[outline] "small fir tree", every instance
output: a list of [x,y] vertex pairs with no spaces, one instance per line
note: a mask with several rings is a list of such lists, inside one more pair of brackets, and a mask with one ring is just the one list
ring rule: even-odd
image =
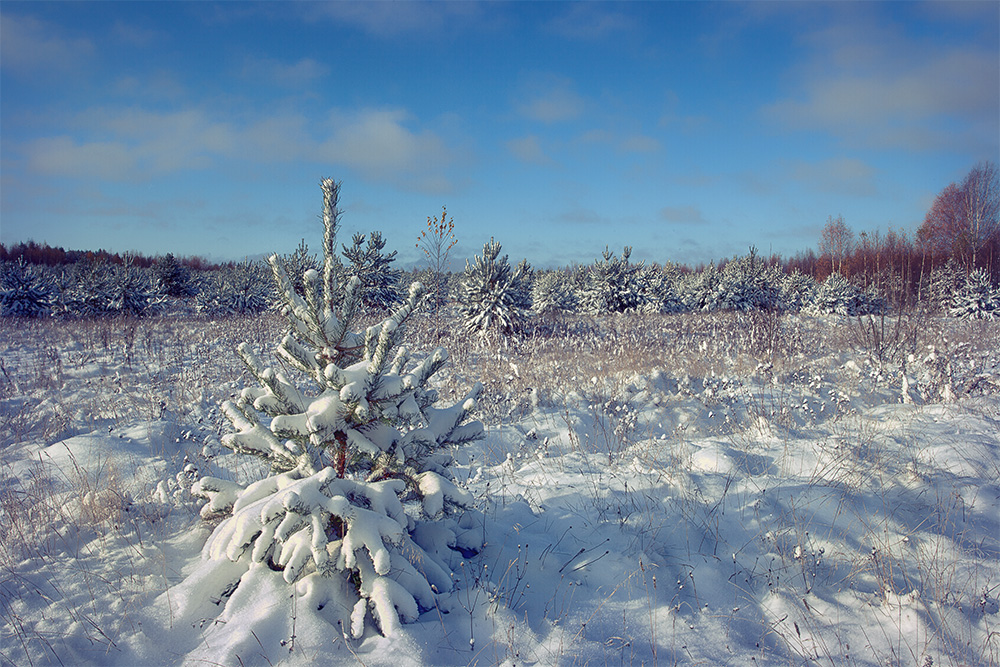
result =
[[994,288],[986,271],[980,268],[970,273],[962,286],[954,296],[949,309],[949,315],[963,319],[974,319],[993,320],[1000,316],[1000,289]]
[[208,274],[204,279],[198,291],[196,305],[198,312],[214,316],[258,314],[270,309],[276,298],[267,270],[261,262],[244,261]]
[[58,280],[58,290],[56,298],[57,309],[61,314],[77,317],[97,317],[111,315],[142,316],[160,304],[160,295],[154,286],[152,277],[148,271],[135,266],[133,257],[126,255],[122,265],[111,264],[104,259],[88,258],[75,264],[71,269],[62,273]]
[[57,309],[60,314],[75,317],[96,317],[109,314],[112,290],[111,286],[114,279],[113,270],[110,264],[104,259],[85,258],[61,273],[57,282]]
[[458,296],[459,310],[469,331],[485,336],[494,333],[508,335],[520,329],[526,320],[531,304],[531,269],[523,259],[514,270],[509,264],[507,254],[500,258],[501,245],[492,238],[484,245],[482,256],[476,255],[472,265],[467,260],[464,276]]
[[303,277],[309,269],[317,269],[319,265],[315,254],[310,254],[305,239],[301,239],[299,244],[295,251],[291,254],[282,256],[282,262],[287,268],[287,273],[297,293],[304,294]]
[[810,276],[803,274],[796,269],[790,274],[785,275],[781,280],[778,295],[777,308],[781,311],[796,314],[813,302],[814,297],[817,286],[815,280]]
[[643,263],[630,264],[631,247],[625,245],[621,257],[616,257],[607,247],[602,255],[602,259],[597,261],[591,268],[584,288],[580,296],[581,305],[586,312],[595,315],[630,312],[641,310],[643,303],[642,273]]
[[663,267],[649,266],[643,270],[641,284],[643,292],[642,297],[642,311],[649,314],[685,312],[686,308],[681,296],[681,290],[682,276],[675,265],[669,263]]
[[860,289],[838,273],[832,273],[817,288],[812,303],[807,310],[812,314],[836,314],[848,316],[863,314],[863,296]]
[[178,261],[173,254],[168,253],[163,257],[158,259],[154,265],[154,279],[157,289],[164,295],[177,298],[184,298],[194,296],[196,292],[195,285],[191,278],[190,270]]
[[54,297],[54,287],[45,275],[26,263],[21,256],[17,261],[5,263],[0,270],[0,315],[18,317],[39,317],[51,314]]
[[108,301],[107,310],[114,314],[138,317],[145,315],[153,307],[158,306],[157,293],[152,283],[151,277],[134,263],[134,257],[127,255],[122,265],[113,267],[111,273],[112,278],[108,287]]
[[944,266],[937,267],[931,272],[927,294],[928,307],[931,311],[948,313],[953,305],[953,299],[964,287],[966,283],[966,277],[965,270],[954,258],[950,258]]
[[[324,261],[321,270],[310,270],[303,276],[304,294],[298,294],[278,256],[269,259],[291,329],[276,348],[282,369],[269,367],[244,343],[237,351],[260,386],[243,390],[236,401],[225,402],[223,409],[236,431],[222,438],[224,446],[266,462],[272,474],[246,487],[208,476],[195,483],[192,492],[209,500],[202,511],[204,517],[225,516],[206,543],[202,566],[184,585],[190,590],[236,581],[218,594],[221,600],[275,570],[298,591],[306,590],[309,607],[331,616],[357,639],[371,620],[385,636],[435,605],[437,596],[453,589],[452,565],[458,549],[476,549],[482,545],[459,512],[473,503],[469,494],[447,478],[448,449],[483,436],[480,422],[465,422],[483,387],[477,383],[464,399],[449,407],[436,408],[437,394],[427,383],[448,357],[440,347],[411,368],[409,351],[397,347],[403,326],[421,300],[422,286],[413,284],[405,302],[384,322],[357,333],[351,330],[361,302],[360,281],[353,277],[342,290],[334,270],[339,184],[324,178]],[[311,391],[287,373],[297,371],[313,386]]]
[[718,299],[720,292],[721,274],[712,262],[701,271],[689,274],[680,284],[681,288],[680,298],[685,305],[687,310],[698,312],[707,312],[718,310],[720,306]]
[[716,300],[720,309],[742,312],[773,309],[777,305],[782,275],[778,267],[767,264],[757,256],[756,247],[751,247],[748,255],[735,258],[726,264],[721,273]]
[[351,247],[343,245],[343,255],[349,261],[345,270],[348,278],[357,277],[361,284],[361,300],[366,307],[382,310],[387,310],[401,301],[398,285],[402,274],[400,270],[390,267],[396,258],[397,252],[393,251],[386,255],[382,254],[386,242],[378,231],[372,231],[367,240],[364,234],[356,233],[353,237]]
[[577,304],[576,295],[569,277],[561,271],[549,271],[536,276],[532,286],[532,311],[545,320],[553,321],[568,313],[576,312]]

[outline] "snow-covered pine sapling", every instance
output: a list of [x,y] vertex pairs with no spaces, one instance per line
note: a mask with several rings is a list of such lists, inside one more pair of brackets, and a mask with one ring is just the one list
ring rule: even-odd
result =
[[808,309],[810,313],[819,314],[836,314],[850,316],[861,314],[862,294],[858,287],[851,283],[839,273],[831,273],[817,288],[813,297],[813,302]]
[[615,313],[634,312],[640,310],[643,304],[642,273],[643,263],[631,264],[629,260],[632,248],[626,245],[620,258],[615,256],[607,247],[602,254],[603,258],[590,267],[586,284],[580,296],[580,302],[583,310],[594,315],[604,315]]
[[222,580],[234,600],[244,582],[249,588],[270,567],[331,622],[343,624],[356,638],[362,635],[369,618],[385,636],[436,604],[436,597],[453,589],[451,566],[461,558],[458,551],[477,551],[483,536],[472,528],[470,494],[448,478],[449,448],[483,437],[482,423],[466,421],[483,387],[478,383],[455,406],[434,408],[438,395],[427,383],[448,358],[441,347],[414,365],[406,348],[397,348],[403,325],[421,300],[423,287],[414,282],[404,303],[386,320],[357,333],[351,330],[361,300],[359,280],[353,277],[341,291],[335,264],[339,184],[327,178],[321,182],[324,194],[324,262],[321,270],[307,270],[299,293],[276,255],[269,260],[291,329],[276,348],[282,368],[267,366],[245,343],[237,351],[260,386],[247,388],[222,408],[236,431],[223,437],[222,444],[239,453],[257,457],[268,464],[271,474],[248,486],[210,477],[200,478],[191,491],[209,501],[202,509],[203,517],[224,516],[204,547],[202,567],[184,584],[190,592]]
[[349,262],[346,268],[347,277],[357,277],[361,282],[361,300],[366,307],[381,310],[387,310],[399,302],[398,284],[402,274],[401,270],[392,268],[391,264],[395,261],[397,252],[393,251],[385,255],[382,254],[386,242],[378,231],[372,231],[366,240],[365,234],[357,233],[353,236],[351,247],[343,245],[343,255]]
[[986,271],[980,268],[973,271],[967,276],[963,285],[953,296],[949,310],[949,316],[965,319],[980,319],[993,320],[1000,316],[1000,289],[993,287]]
[[570,277],[560,271],[553,271],[538,274],[532,286],[532,310],[541,317],[548,320],[555,320],[565,314],[575,312],[577,305],[577,298]]
[[182,298],[190,297],[196,294],[195,284],[192,280],[189,267],[184,265],[170,252],[157,260],[153,267],[154,284],[160,293],[169,297]]
[[471,266],[467,261],[464,276],[459,294],[459,308],[464,318],[466,329],[484,335],[492,333],[507,335],[521,328],[527,317],[531,307],[531,268],[524,259],[515,269],[510,266],[507,255],[500,257],[501,244],[492,239],[484,245],[482,256],[476,255]]
[[25,263],[22,256],[16,261],[0,267],[0,316],[37,317],[51,314],[54,290],[50,281],[33,267]]

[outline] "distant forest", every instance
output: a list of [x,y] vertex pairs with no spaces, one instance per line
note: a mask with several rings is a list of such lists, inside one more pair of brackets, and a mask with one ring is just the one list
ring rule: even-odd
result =
[[[68,250],[29,240],[8,247],[0,242],[0,262],[23,260],[27,264],[55,267],[71,265],[81,261],[93,261],[121,265],[128,259],[135,267],[150,268],[166,256],[147,257],[139,253],[113,253],[102,249],[96,250]],[[217,264],[197,256],[175,258],[179,263],[194,270],[216,270],[236,262]]]
[[[797,272],[821,282],[834,272],[864,287],[891,288],[905,298],[915,293],[932,270],[951,264],[968,275],[976,269],[983,269],[993,285],[1000,282],[1000,181],[996,162],[982,162],[973,167],[961,183],[952,183],[938,194],[920,227],[915,233],[895,229],[854,232],[842,216],[830,216],[822,231],[816,249],[808,249],[786,259],[774,254],[763,259],[766,264],[780,266],[787,275]],[[113,253],[103,250],[68,250],[29,240],[8,247],[0,243],[0,262],[16,261],[21,258],[28,264],[52,266],[70,265],[83,260],[97,260],[120,265],[129,260],[134,266],[150,268],[167,256],[193,270],[218,270],[238,262],[212,263],[201,257],[174,257],[170,255],[151,257],[136,253]],[[705,267],[675,266],[682,272],[697,271]],[[730,259],[720,259],[715,268],[722,269]],[[601,249],[595,249],[596,260]]]

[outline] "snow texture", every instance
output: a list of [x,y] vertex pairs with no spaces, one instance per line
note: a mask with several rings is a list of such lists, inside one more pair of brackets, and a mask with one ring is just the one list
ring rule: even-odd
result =
[[[997,633],[1000,616],[1000,485],[1000,364],[997,323],[938,318],[926,324],[943,332],[933,349],[924,348],[902,363],[875,368],[866,355],[832,346],[833,333],[781,367],[746,365],[735,355],[724,373],[670,372],[666,367],[564,383],[521,417],[491,423],[486,439],[464,446],[449,469],[418,477],[424,495],[400,496],[401,479],[368,482],[296,470],[276,474],[219,445],[216,423],[224,419],[213,394],[176,403],[160,418],[124,410],[153,384],[191,385],[195,365],[206,370],[196,386],[229,396],[236,360],[202,322],[140,330],[163,336],[167,354],[128,367],[119,344],[92,346],[75,335],[45,339],[0,337],[0,353],[11,379],[0,399],[5,417],[1,528],[5,568],[0,580],[0,660],[3,664],[146,665],[217,664],[329,665],[524,664],[659,664],[990,665],[1000,661]],[[35,378],[37,352],[55,348],[64,362],[58,386]],[[791,320],[826,332],[844,325],[838,315]],[[215,506],[208,523],[198,515],[204,501],[188,493],[193,478]],[[351,562],[357,575],[330,576],[315,563]],[[40,421],[17,437],[15,412],[23,406]],[[67,404],[74,407],[64,431],[44,433]],[[684,315],[645,321],[648,328],[692,322]],[[342,533],[322,529],[346,517],[365,517]],[[438,500],[450,496],[456,511],[435,520]],[[708,342],[705,354],[722,360],[718,345],[726,333]],[[125,399],[101,413],[115,386]]]

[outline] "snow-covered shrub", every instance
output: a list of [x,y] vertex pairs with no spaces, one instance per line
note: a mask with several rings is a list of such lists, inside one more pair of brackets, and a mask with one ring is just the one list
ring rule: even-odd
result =
[[501,245],[493,239],[484,244],[482,256],[476,255],[472,265],[467,261],[461,288],[458,295],[459,309],[468,330],[483,335],[495,332],[506,336],[522,327],[531,307],[531,270],[526,261],[520,262],[515,269],[511,267],[506,256],[500,257]]
[[[483,436],[482,424],[465,421],[483,387],[478,382],[464,398],[448,408],[433,407],[439,396],[427,383],[449,356],[441,347],[411,367],[409,351],[397,347],[403,326],[421,298],[422,286],[415,282],[406,301],[385,321],[358,333],[350,331],[361,302],[360,282],[353,278],[343,290],[337,313],[330,305],[341,291],[334,268],[339,184],[324,179],[324,262],[321,273],[312,269],[303,276],[304,295],[298,294],[277,255],[269,259],[291,329],[276,348],[281,367],[268,367],[244,342],[237,351],[261,387],[244,388],[235,401],[227,401],[222,409],[236,430],[221,439],[226,448],[266,461],[272,473],[247,487],[210,476],[196,481],[191,492],[208,500],[202,511],[203,517],[225,516],[204,546],[202,566],[182,585],[192,595],[245,600],[256,583],[272,569],[304,596],[304,603],[358,638],[370,618],[385,636],[436,604],[437,595],[452,590],[451,562],[460,557],[454,549],[478,550],[483,540],[457,511],[472,504],[472,497],[447,477],[448,449]],[[289,369],[301,373],[301,381],[288,375]]]
[[816,290],[812,304],[807,308],[808,312],[815,314],[835,314],[851,316],[861,314],[864,300],[860,289],[838,273],[831,273]]
[[767,264],[756,255],[756,249],[751,247],[749,255],[735,258],[724,266],[716,289],[717,293],[714,302],[718,309],[745,312],[756,310],[771,310],[777,305],[782,275],[779,267]]
[[701,271],[689,274],[682,279],[679,283],[680,298],[686,310],[708,312],[718,310],[722,307],[719,302],[721,278],[721,272],[711,263]]
[[662,267],[652,266],[644,267],[641,273],[640,288],[642,292],[642,311],[648,313],[676,313],[686,311],[686,306],[681,296],[683,277],[675,265],[669,264]]
[[59,314],[75,317],[93,317],[109,314],[109,303],[111,298],[112,266],[105,261],[86,259],[73,264],[68,270],[63,271],[57,279],[56,309]]
[[569,278],[566,274],[560,271],[550,271],[536,275],[532,288],[532,310],[541,317],[547,319],[555,319],[564,314],[575,312],[577,306],[577,298]]
[[107,309],[110,313],[131,316],[141,316],[146,314],[149,309],[159,304],[157,292],[148,273],[133,264],[131,257],[127,257],[123,265],[112,267],[110,282],[107,287],[108,300]]
[[157,260],[153,268],[155,284],[160,293],[172,297],[192,297],[196,292],[195,285],[192,280],[190,270],[176,259],[173,254],[169,253]]
[[85,260],[77,263],[59,277],[56,304],[57,311],[62,314],[77,317],[96,317],[110,315],[143,316],[152,307],[158,306],[159,295],[148,272],[134,265],[127,256],[123,265],[115,265],[102,260]]
[[992,285],[986,271],[980,268],[970,273],[962,286],[954,295],[948,312],[950,316],[965,319],[996,319],[1000,314],[1000,290]]
[[45,275],[25,263],[22,256],[17,262],[7,263],[0,268],[0,316],[35,317],[48,315],[52,312],[53,286]]
[[945,265],[931,270],[925,299],[930,310],[932,311],[948,313],[952,306],[953,297],[964,288],[966,275],[962,266],[955,259],[949,259]]
[[783,312],[797,313],[808,306],[813,302],[817,288],[816,282],[811,276],[805,275],[796,270],[782,278],[779,288],[776,307]]
[[318,269],[319,265],[315,254],[310,254],[305,239],[301,239],[299,244],[295,251],[291,254],[282,256],[281,259],[283,263],[287,268],[288,275],[296,291],[300,294],[304,294],[303,277],[307,271]]
[[206,276],[198,291],[196,305],[198,312],[216,316],[235,314],[255,314],[263,312],[270,308],[275,298],[268,272],[261,263],[246,260],[235,265],[223,268]]
[[862,315],[879,314],[883,314],[887,312],[889,307],[885,289],[880,289],[876,284],[872,284],[861,291],[858,304],[857,314]]
[[625,245],[621,257],[616,257],[607,247],[602,254],[602,259],[595,262],[588,272],[586,282],[579,296],[582,310],[590,314],[599,315],[637,311],[643,307],[642,269],[644,264],[630,264],[629,259],[632,248]]
[[366,307],[386,310],[401,302],[398,285],[402,274],[400,270],[391,268],[391,263],[395,261],[397,252],[393,251],[386,255],[381,254],[386,242],[378,231],[374,231],[366,238],[365,234],[356,233],[353,238],[351,247],[343,246],[343,254],[349,263],[345,268],[347,279],[357,277],[361,284],[361,300]]

